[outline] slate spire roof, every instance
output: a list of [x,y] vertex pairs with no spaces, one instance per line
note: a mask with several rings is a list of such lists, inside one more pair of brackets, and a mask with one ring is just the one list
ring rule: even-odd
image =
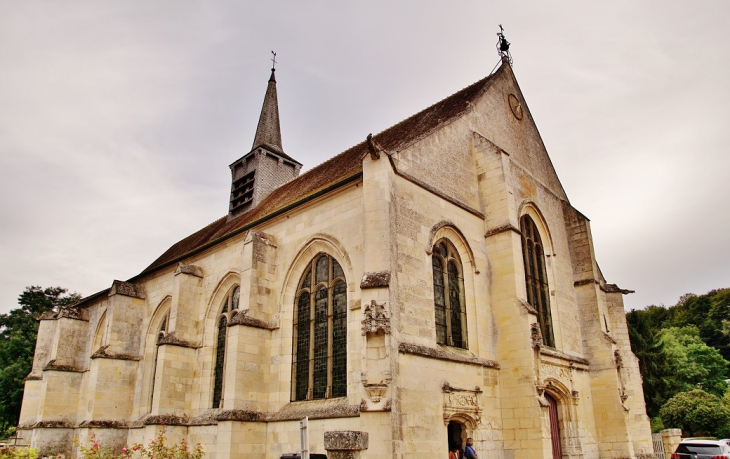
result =
[[284,153],[282,146],[277,94],[275,74],[275,70],[273,67],[272,70],[264,100],[252,148],[254,150],[259,147],[265,147],[276,153]]

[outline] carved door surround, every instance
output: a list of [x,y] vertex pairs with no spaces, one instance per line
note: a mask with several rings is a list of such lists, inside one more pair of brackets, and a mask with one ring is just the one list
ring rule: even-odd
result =
[[442,386],[443,398],[443,414],[444,424],[448,425],[449,421],[453,420],[466,421],[467,427],[473,430],[482,423],[481,417],[482,413],[481,402],[481,395],[483,392],[478,385],[473,389],[468,389],[451,386],[448,382],[444,382]]
[[[579,437],[577,422],[577,406],[580,401],[580,392],[573,387],[573,378],[576,371],[586,371],[581,362],[577,364],[572,361],[566,361],[555,356],[548,356],[540,355],[536,363],[537,371],[536,384],[537,398],[543,410],[543,414],[550,419],[550,409],[554,411],[553,416],[557,415],[557,424],[553,418],[551,421],[552,431],[559,433],[563,457],[576,458],[583,457],[582,448]],[[552,407],[550,399],[557,405]]]

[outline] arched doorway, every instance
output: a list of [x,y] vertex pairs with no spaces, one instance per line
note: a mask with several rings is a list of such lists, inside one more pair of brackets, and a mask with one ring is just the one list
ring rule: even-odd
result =
[[545,393],[545,398],[548,402],[548,406],[550,426],[552,449],[552,455],[553,459],[562,459],[561,439],[558,412],[558,402],[554,397],[547,393]]
[[449,421],[447,429],[448,435],[448,447],[449,451],[456,447],[459,451],[459,458],[463,457],[464,445],[465,447],[466,431],[465,426],[459,422],[455,421]]

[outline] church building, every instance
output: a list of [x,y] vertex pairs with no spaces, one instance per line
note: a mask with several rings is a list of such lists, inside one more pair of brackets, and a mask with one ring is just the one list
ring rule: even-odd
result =
[[199,442],[210,459],[275,459],[305,452],[312,458],[444,459],[452,447],[463,451],[469,437],[481,459],[648,458],[653,452],[637,360],[630,348],[622,296],[630,292],[606,281],[595,259],[589,219],[573,207],[560,183],[507,57],[495,72],[378,134],[365,136],[363,142],[303,173],[295,152],[284,150],[280,127],[275,72],[272,68],[252,149],[231,164],[231,190],[227,214],[172,246],[136,276],[41,318],[32,372],[27,375],[18,436],[44,453],[78,454],[74,439],[85,445],[91,438],[115,448],[150,441],[164,428],[169,441]]

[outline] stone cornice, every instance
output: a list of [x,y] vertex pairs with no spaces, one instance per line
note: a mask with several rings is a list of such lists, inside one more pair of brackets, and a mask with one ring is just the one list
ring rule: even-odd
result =
[[43,371],[59,371],[68,372],[83,373],[87,371],[87,370],[77,368],[70,365],[65,365],[57,364],[55,359],[50,361],[49,361],[43,369]]
[[455,362],[483,366],[481,367],[500,369],[499,363],[495,361],[481,358],[471,355],[462,355],[442,349],[432,348],[410,343],[400,343],[399,348],[400,353],[416,355],[424,357]]
[[128,354],[114,353],[106,352],[109,346],[103,346],[93,353],[90,358],[93,359],[108,359],[119,360],[138,361],[142,358]]
[[133,298],[144,299],[144,293],[141,285],[133,284],[133,283],[116,280],[114,280],[112,285],[109,291],[108,296],[119,295],[127,296]]
[[35,429],[36,428],[73,428],[76,426],[72,422],[65,420],[49,420],[45,421],[40,421],[33,424],[31,428]]
[[24,379],[24,381],[29,381],[42,380],[43,378],[41,373],[41,375],[35,374],[32,372],[31,371]]
[[196,344],[179,338],[176,335],[174,331],[164,335],[163,337],[158,340],[157,344],[158,346],[165,345],[171,345],[181,347],[196,349],[200,347]]
[[387,287],[389,286],[391,275],[390,271],[379,271],[375,272],[368,272],[364,273],[361,282],[360,288],[365,289]]
[[128,428],[129,424],[125,421],[111,420],[88,420],[81,422],[78,426],[78,428],[87,428],[91,427],[98,428],[106,428],[121,429]]
[[585,358],[564,353],[555,349],[543,347],[540,348],[540,354],[546,356],[553,357],[571,362],[578,363],[584,365],[589,365],[589,360]]
[[484,237],[487,238],[494,235],[500,234],[504,232],[511,231],[516,233],[521,236],[521,231],[517,228],[511,224],[507,224],[490,230],[486,232]]
[[204,274],[202,268],[194,265],[191,265],[180,263],[179,262],[174,272],[174,275],[182,274],[186,274],[194,276],[194,277],[203,278]]
[[242,311],[235,313],[228,323],[229,327],[233,326],[242,325],[257,328],[269,330],[274,330],[279,328],[276,324],[252,317],[248,315],[249,310],[242,310]]
[[81,311],[77,308],[72,306],[63,306],[59,308],[59,312],[56,316],[58,319],[65,318],[87,322],[90,320],[83,318]]

